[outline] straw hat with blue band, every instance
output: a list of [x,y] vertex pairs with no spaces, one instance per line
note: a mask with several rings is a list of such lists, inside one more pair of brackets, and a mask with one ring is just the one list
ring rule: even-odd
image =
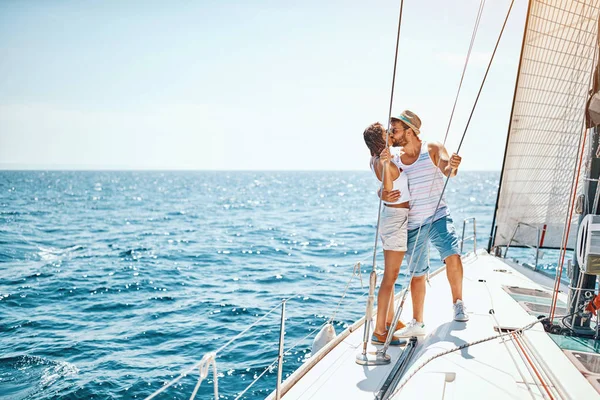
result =
[[405,124],[411,128],[416,135],[420,134],[421,120],[417,115],[412,112],[408,110],[404,110],[399,116],[395,117],[391,117],[391,121],[397,120],[401,121]]

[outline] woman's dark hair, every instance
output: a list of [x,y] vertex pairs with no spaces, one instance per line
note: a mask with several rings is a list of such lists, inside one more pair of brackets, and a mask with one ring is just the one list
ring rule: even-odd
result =
[[386,146],[386,142],[383,138],[382,131],[384,131],[384,127],[378,122],[373,124],[366,128],[363,134],[365,142],[370,151],[372,156],[375,156],[380,154]]

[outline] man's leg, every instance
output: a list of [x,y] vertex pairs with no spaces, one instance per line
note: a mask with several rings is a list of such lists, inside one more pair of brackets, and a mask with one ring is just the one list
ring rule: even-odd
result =
[[451,289],[452,295],[452,299],[453,305],[458,300],[462,300],[463,271],[463,267],[461,259],[459,255],[456,254],[449,256],[445,259],[447,276]]
[[413,319],[419,322],[423,322],[424,305],[424,301],[426,292],[426,276],[420,276],[418,277],[413,277],[411,284],[411,295],[413,311]]
[[446,271],[452,294],[454,311],[454,321],[466,322],[469,318],[466,312],[462,299],[463,268],[458,245],[458,238],[451,217],[447,216],[434,222],[430,234],[430,240],[440,253],[441,259],[446,263]]

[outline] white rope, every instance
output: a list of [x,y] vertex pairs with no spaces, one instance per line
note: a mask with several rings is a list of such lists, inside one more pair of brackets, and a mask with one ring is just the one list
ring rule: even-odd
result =
[[429,363],[434,360],[445,355],[458,351],[468,347],[489,341],[496,339],[505,337],[511,335],[515,332],[519,333],[529,329],[543,320],[541,319],[528,324],[521,328],[517,330],[496,335],[475,341],[463,344],[463,345],[455,347],[432,356],[421,364],[407,377],[403,381],[393,393],[390,397],[391,398],[398,394],[413,376],[424,367]]
[[199,364],[199,378],[197,383],[189,400],[194,400],[194,399],[203,380],[207,378],[209,371],[211,363],[213,367],[214,387],[214,396],[215,400],[218,400],[218,379],[216,361],[216,352],[212,352],[205,355]]
[[[146,398],[145,400],[150,400],[176,383],[195,369],[199,368],[203,365],[205,357],[208,355],[207,353],[201,361],[197,363],[192,367],[180,373],[181,374]],[[230,344],[236,340],[253,327],[255,326],[269,315],[276,309],[278,309],[281,303],[288,300],[287,299],[280,302],[260,318],[239,334],[222,346],[217,350],[213,352],[215,355],[220,352]]]
[[[516,360],[511,351],[509,350],[508,345],[505,340],[501,340],[505,348],[523,381],[525,384],[531,397],[535,400],[535,396],[532,391],[530,386]],[[485,279],[483,282],[485,286],[490,301],[491,309],[490,314],[491,314],[496,326],[498,332],[501,332],[501,327],[499,322],[495,314],[495,309],[493,299],[493,297]],[[512,336],[510,339],[512,342],[513,340]],[[516,345],[513,341],[513,343],[516,347]]]

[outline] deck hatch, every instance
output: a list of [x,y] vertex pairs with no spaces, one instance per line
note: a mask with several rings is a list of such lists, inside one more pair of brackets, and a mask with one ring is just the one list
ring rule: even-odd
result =
[[552,295],[548,292],[538,289],[525,288],[513,286],[505,286],[501,287],[509,294],[522,295],[545,298],[552,298]]

